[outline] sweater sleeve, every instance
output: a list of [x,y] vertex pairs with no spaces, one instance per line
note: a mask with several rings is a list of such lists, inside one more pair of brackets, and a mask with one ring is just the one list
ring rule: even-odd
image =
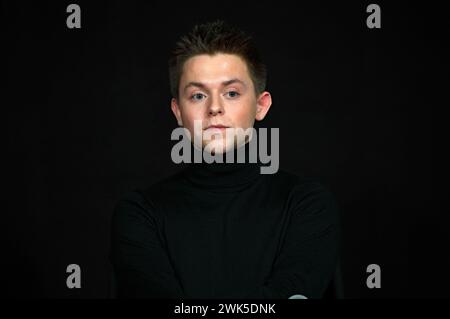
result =
[[168,255],[159,237],[155,218],[150,213],[153,205],[145,200],[139,192],[134,191],[129,193],[116,204],[112,219],[111,248],[110,257],[115,277],[117,289],[117,297],[122,298],[183,298],[184,294],[172,266]]
[[338,221],[338,208],[334,196],[318,182],[309,182],[303,185],[296,185],[291,193],[290,218],[282,245],[273,265],[271,273],[262,287],[257,287],[254,298],[285,299],[297,295],[311,299],[321,298],[334,275],[337,264],[339,232]]

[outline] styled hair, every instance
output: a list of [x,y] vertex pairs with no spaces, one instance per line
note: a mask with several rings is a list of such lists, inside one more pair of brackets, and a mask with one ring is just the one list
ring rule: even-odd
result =
[[265,90],[267,73],[266,68],[251,37],[238,28],[231,26],[222,20],[215,20],[217,21],[195,25],[189,33],[181,37],[175,46],[169,59],[169,72],[170,88],[172,96],[178,99],[179,88],[179,84],[183,69],[184,64],[188,59],[197,55],[205,54],[212,55],[219,53],[230,54],[235,54],[242,58],[245,62],[249,71],[255,90],[256,96]]

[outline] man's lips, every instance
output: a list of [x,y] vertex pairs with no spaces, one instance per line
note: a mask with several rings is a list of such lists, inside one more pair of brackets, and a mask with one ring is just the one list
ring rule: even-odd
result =
[[212,125],[210,126],[209,126],[205,129],[223,129],[228,128],[228,126],[220,125]]

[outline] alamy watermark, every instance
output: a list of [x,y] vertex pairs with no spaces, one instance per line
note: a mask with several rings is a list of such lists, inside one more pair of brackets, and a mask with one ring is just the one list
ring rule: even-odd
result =
[[369,29],[375,29],[373,28],[380,29],[381,27],[381,9],[379,5],[377,4],[369,4],[366,9],[367,14],[368,13],[372,13],[367,17],[366,22],[366,24]]
[[[171,158],[174,163],[191,163],[191,145],[194,145],[194,159],[194,163],[200,163],[204,160],[207,163],[223,163],[225,158],[225,163],[234,163],[234,155],[236,150],[237,163],[244,163],[246,159],[245,147],[239,147],[247,142],[249,151],[248,157],[249,163],[256,163],[259,157],[260,163],[270,165],[260,167],[260,174],[273,174],[277,172],[279,168],[279,128],[270,128],[270,154],[268,154],[269,139],[268,135],[267,128],[259,128],[259,137],[256,129],[252,127],[247,129],[239,128],[207,129],[202,129],[202,120],[194,120],[194,137],[193,142],[190,131],[184,127],[179,127],[173,130],[171,136],[171,140],[180,140],[172,147],[171,154]],[[205,140],[209,142],[204,145]]]
[[377,264],[371,264],[367,266],[366,272],[371,274],[367,277],[366,281],[366,284],[369,289],[377,288],[381,288],[381,267]]
[[66,24],[69,29],[75,29],[73,28],[80,29],[81,27],[81,9],[79,5],[77,4],[69,4],[66,9],[66,12],[71,14],[66,18]]
[[66,271],[66,272],[71,274],[66,278],[66,284],[69,289],[77,288],[81,288],[81,269],[79,265],[77,264],[71,264],[67,266]]

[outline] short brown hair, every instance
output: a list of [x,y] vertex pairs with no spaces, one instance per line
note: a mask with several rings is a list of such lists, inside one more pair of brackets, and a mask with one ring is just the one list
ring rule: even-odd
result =
[[217,21],[195,25],[191,31],[186,35],[181,37],[177,43],[169,59],[169,69],[170,89],[173,97],[178,98],[179,83],[183,68],[184,63],[190,58],[197,55],[204,54],[213,55],[217,53],[235,54],[241,57],[246,63],[257,95],[265,90],[266,84],[266,67],[262,61],[251,36],[221,20],[215,20]]

